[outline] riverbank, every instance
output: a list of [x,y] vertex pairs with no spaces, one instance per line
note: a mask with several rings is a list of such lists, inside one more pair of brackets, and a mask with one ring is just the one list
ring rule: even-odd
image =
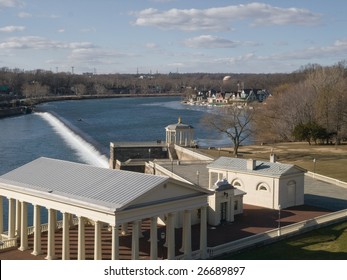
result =
[[180,96],[183,94],[179,93],[153,93],[149,94],[120,94],[98,95],[84,95],[78,96],[74,95],[64,96],[49,96],[37,98],[25,99],[25,102],[29,104],[36,105],[43,103],[50,102],[60,101],[71,100],[80,100],[97,99],[118,98],[126,98],[147,97],[166,97],[164,96],[171,97]]
[[119,98],[125,98],[148,97],[170,97],[181,96],[181,93],[152,93],[150,94],[120,94],[98,95],[84,95],[78,96],[74,95],[56,96],[49,96],[34,98],[21,99],[20,102],[21,106],[14,107],[8,108],[0,108],[0,118],[9,117],[24,114],[31,113],[31,111],[35,109],[35,106],[43,103],[60,101],[71,100],[83,100],[96,99]]
[[[311,172],[334,178],[342,181],[347,182],[347,142],[337,146],[333,145],[310,145],[305,142],[291,142],[289,143],[277,143],[270,145],[257,145],[241,146],[239,149],[239,153],[238,157],[245,158],[250,158],[268,161],[270,153],[275,153],[278,161],[281,162],[294,164],[303,168]],[[222,149],[204,150],[204,152],[215,157],[222,156],[232,156],[232,148],[220,148]]]
[[6,108],[0,109],[0,119],[2,118],[14,116],[20,115],[27,114],[31,113],[32,109],[31,107],[27,106],[18,106],[20,107]]

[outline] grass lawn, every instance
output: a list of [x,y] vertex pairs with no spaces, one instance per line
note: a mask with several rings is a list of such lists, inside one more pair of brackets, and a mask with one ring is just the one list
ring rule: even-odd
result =
[[343,222],[335,225],[315,230],[297,237],[293,237],[276,243],[261,247],[242,253],[222,257],[219,259],[256,260],[326,260],[331,259],[336,260],[338,259],[347,260],[347,222]]
[[[247,159],[250,158],[264,160],[268,161],[271,150],[275,153],[279,162],[286,163],[291,163],[299,166],[309,171],[313,172],[347,182],[347,143],[338,146],[330,145],[309,145],[308,143],[298,142],[291,143],[280,143],[269,145],[263,145],[241,146],[239,149],[239,157]],[[202,151],[214,157],[223,156],[233,156],[230,149],[224,148],[220,150],[216,149],[206,150]],[[317,162],[314,164],[313,159]]]

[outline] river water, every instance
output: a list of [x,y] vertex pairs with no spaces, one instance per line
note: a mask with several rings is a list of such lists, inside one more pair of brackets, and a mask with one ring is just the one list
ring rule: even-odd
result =
[[[0,176],[39,157],[47,157],[89,164],[102,167],[108,167],[109,146],[110,142],[137,141],[148,141],[165,140],[165,127],[170,124],[177,123],[179,117],[183,118],[181,122],[192,125],[195,129],[195,138],[200,146],[225,146],[230,143],[226,137],[213,131],[206,130],[201,123],[201,118],[208,112],[216,109],[209,107],[192,106],[181,104],[179,97],[146,97],[142,98],[128,98],[96,99],[77,101],[64,101],[45,103],[36,107],[40,112],[8,118],[0,119]],[[7,215],[6,211],[7,199],[4,199],[4,228],[7,228]],[[46,216],[44,210],[42,215]]]

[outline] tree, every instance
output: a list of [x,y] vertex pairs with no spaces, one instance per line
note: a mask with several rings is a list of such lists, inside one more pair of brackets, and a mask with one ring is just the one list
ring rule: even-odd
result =
[[347,84],[346,75],[346,70],[341,62],[340,64],[330,67],[317,67],[316,71],[311,72],[307,79],[311,86],[315,90],[316,96],[316,110],[319,123],[324,126],[328,133],[335,136],[335,144],[339,144],[343,136],[342,133],[347,124],[347,96],[345,92]]
[[202,122],[209,127],[218,131],[226,135],[231,141],[233,145],[233,153],[236,157],[238,154],[238,150],[240,146],[245,140],[249,138],[252,132],[251,127],[251,122],[255,114],[255,110],[247,107],[240,108],[236,106],[227,106],[229,107],[218,108],[221,110],[215,114],[208,114],[203,118]]
[[317,144],[317,140],[321,139],[321,140],[325,139],[329,136],[328,135],[325,128],[314,122],[310,122],[306,123],[300,123],[296,125],[293,131],[293,136],[294,136],[296,140],[303,141],[307,141],[311,146],[311,141],[314,141],[316,145]]
[[41,84],[35,81],[34,81],[29,84],[30,83],[28,83],[23,86],[22,91],[26,98],[35,98],[47,96],[49,92],[49,87],[45,85],[41,85]]

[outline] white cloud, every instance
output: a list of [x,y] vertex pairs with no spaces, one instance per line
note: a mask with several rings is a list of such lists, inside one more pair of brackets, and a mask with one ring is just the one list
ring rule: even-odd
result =
[[241,43],[237,41],[233,41],[226,39],[210,35],[203,35],[191,38],[190,38],[184,41],[185,46],[192,48],[234,48],[240,45]]
[[32,16],[32,14],[25,12],[21,12],[16,15],[20,18],[31,18]]
[[156,49],[158,47],[157,44],[153,43],[146,43],[145,47],[149,49]]
[[64,33],[65,31],[65,29],[60,29],[59,28],[58,33]]
[[314,25],[319,23],[321,15],[310,11],[306,9],[292,8],[285,8],[275,7],[267,4],[259,3],[251,3],[243,5],[235,5],[205,9],[173,9],[162,11],[152,8],[145,9],[141,11],[133,13],[136,18],[134,24],[140,26],[153,26],[164,29],[178,29],[186,31],[207,30],[230,30],[232,21],[247,20],[251,26],[262,25],[284,25],[288,24],[303,25]]
[[26,28],[23,26],[4,26],[6,27],[2,27],[0,28],[0,32],[9,33],[13,32],[24,31]]
[[5,8],[22,7],[24,5],[22,1],[14,0],[0,0],[0,10],[4,9]]
[[314,59],[319,59],[323,57],[329,57],[333,58],[336,57],[345,56],[347,49],[347,39],[340,39],[342,40],[337,40],[333,43],[331,45],[319,47],[312,47],[301,50],[292,51],[283,53],[279,53],[266,57],[273,60],[292,60],[299,59],[297,60]]
[[95,47],[92,43],[88,42],[76,42],[68,43],[57,41],[52,40],[45,38],[37,36],[24,36],[22,37],[12,37],[7,39],[6,41],[0,42],[0,49],[8,50],[11,49],[74,49],[83,47],[84,48],[93,48]]
[[95,64],[95,65],[100,64],[106,65],[109,64],[114,64],[117,58],[123,58],[129,55],[112,50],[111,51],[99,49],[95,48],[95,49],[80,47],[82,48],[77,48],[72,50],[71,54],[67,57],[69,61],[70,59],[71,63],[86,65]]

